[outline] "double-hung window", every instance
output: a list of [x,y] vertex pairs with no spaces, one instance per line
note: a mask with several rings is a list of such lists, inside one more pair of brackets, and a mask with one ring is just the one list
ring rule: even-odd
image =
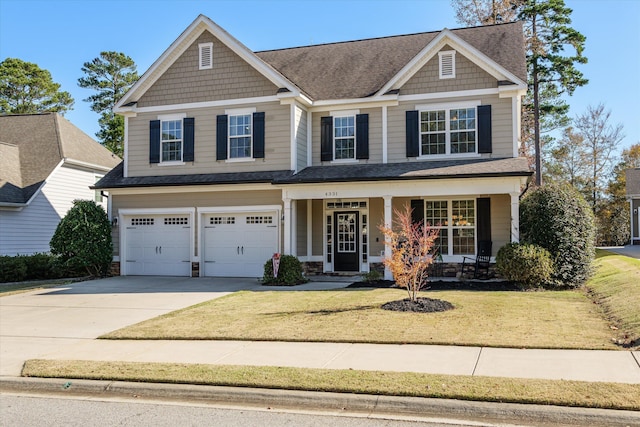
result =
[[183,150],[183,123],[182,118],[178,119],[161,120],[160,144],[161,146],[161,162],[182,162]]
[[435,244],[442,255],[465,255],[474,254],[476,245],[476,215],[475,200],[425,200],[425,214],[424,221],[434,228],[439,229],[439,235]]
[[348,115],[350,116],[334,117],[333,131],[334,137],[334,159],[339,160],[356,159],[356,134],[355,115]]
[[476,106],[454,106],[447,108],[430,108],[424,106],[420,110],[420,156],[444,155],[453,154],[474,154],[478,153],[477,134]]
[[252,158],[252,114],[242,114],[240,115],[229,115],[229,158],[231,159]]

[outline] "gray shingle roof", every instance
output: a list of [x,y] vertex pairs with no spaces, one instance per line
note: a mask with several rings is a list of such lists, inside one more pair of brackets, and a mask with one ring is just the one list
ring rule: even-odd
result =
[[[338,99],[367,97],[377,92],[440,33],[440,31],[378,38],[259,52],[256,55],[298,86],[313,99]],[[521,22],[510,23],[489,26],[455,29],[451,32],[459,37],[525,82],[527,81],[524,39]]]
[[255,183],[270,183],[278,179],[283,179],[293,174],[292,171],[283,170],[279,171],[253,172],[223,173],[178,175],[156,176],[126,177],[123,176],[123,163],[121,163],[96,183],[94,188],[98,189],[157,186],[198,185],[238,184]]
[[274,183],[281,184],[315,183],[332,182],[348,182],[390,180],[439,179],[454,178],[524,176],[532,175],[526,158],[505,158],[498,159],[446,160],[380,164],[358,164],[331,166],[318,166],[306,168],[297,174],[287,178],[275,180]]
[[359,164],[309,167],[294,175],[292,171],[287,170],[260,172],[221,173],[203,174],[133,177],[123,177],[123,163],[117,166],[95,185],[96,189],[162,186],[238,184],[254,183],[293,184],[305,183],[346,182],[389,180],[435,179],[466,177],[485,177],[530,176],[530,172],[526,158],[449,160],[380,164]]
[[0,140],[5,144],[0,144],[0,202],[11,203],[26,203],[38,189],[62,159],[69,159],[110,168],[118,164],[120,159],[57,113],[46,113],[42,114],[14,115],[0,115]]

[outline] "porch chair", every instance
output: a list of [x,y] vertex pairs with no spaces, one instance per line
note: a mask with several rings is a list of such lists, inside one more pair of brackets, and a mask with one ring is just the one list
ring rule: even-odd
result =
[[473,266],[474,270],[473,279],[489,279],[489,270],[492,245],[492,241],[478,241],[478,252],[476,257],[463,257],[461,278],[464,278],[466,266]]

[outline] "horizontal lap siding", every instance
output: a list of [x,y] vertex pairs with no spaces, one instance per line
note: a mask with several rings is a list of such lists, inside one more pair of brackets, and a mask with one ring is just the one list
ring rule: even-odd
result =
[[301,170],[307,166],[307,112],[296,105],[295,112],[295,128],[297,152],[297,166],[298,170]]
[[369,198],[369,217],[370,215],[369,237],[370,243],[369,256],[380,256],[382,251],[385,249],[384,240],[384,236],[379,229],[379,226],[384,223],[384,200],[381,198]]
[[295,252],[297,256],[307,256],[307,200],[298,200],[295,201],[297,210],[296,223],[296,245]]
[[[513,149],[512,108],[511,98],[500,98],[496,95],[462,97],[406,102],[402,102],[397,106],[388,108],[388,148],[389,162],[416,161],[416,158],[406,158],[406,139],[405,116],[406,111],[415,110],[417,105],[437,105],[456,102],[475,101],[480,101],[481,105],[492,105],[492,153],[480,155],[483,157],[492,158],[513,157]],[[451,160],[457,156],[450,156]]]
[[[209,32],[205,31],[169,68],[144,94],[138,101],[138,107],[178,104],[183,103],[213,101],[275,95],[278,88],[255,69],[217,39]],[[213,68],[199,71],[199,50],[198,43],[213,42]]]
[[[161,113],[145,113],[129,119],[128,164],[128,170],[129,176],[146,176],[240,172],[282,170],[290,170],[290,131],[289,120],[290,106],[273,103],[260,105],[240,105],[233,108],[255,107],[257,112],[265,112],[265,158],[249,162],[235,163],[216,160],[216,115],[225,114],[225,108],[204,108],[193,110],[171,111]],[[194,141],[195,161],[176,166],[163,166],[149,163],[149,121],[157,119],[160,114],[186,113],[187,117],[195,117],[195,137]]]
[[493,195],[491,198],[491,217],[492,247],[492,255],[495,256],[500,248],[510,242],[511,232],[511,200],[509,195]]
[[[373,163],[382,163],[382,113],[381,108],[371,108],[367,109],[359,109],[359,114],[369,114],[369,159],[357,161],[362,164]],[[312,116],[312,158],[313,166],[318,166],[323,164],[321,161],[321,117],[330,116],[330,111],[323,111],[321,112],[314,112]],[[330,162],[324,162],[325,165],[330,166]]]
[[323,252],[324,232],[325,232],[324,228],[323,207],[324,201],[315,199],[312,202],[312,223],[313,227],[312,234],[312,256],[322,256]]

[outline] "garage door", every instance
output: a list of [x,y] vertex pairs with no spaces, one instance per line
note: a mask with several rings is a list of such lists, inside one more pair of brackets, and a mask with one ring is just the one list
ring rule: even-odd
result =
[[125,275],[132,275],[191,276],[190,248],[191,220],[189,215],[145,215],[125,217]]
[[249,213],[206,214],[203,219],[203,242],[204,276],[235,277],[262,277],[264,264],[278,249],[278,235],[277,212],[264,212],[258,213],[253,212]]

